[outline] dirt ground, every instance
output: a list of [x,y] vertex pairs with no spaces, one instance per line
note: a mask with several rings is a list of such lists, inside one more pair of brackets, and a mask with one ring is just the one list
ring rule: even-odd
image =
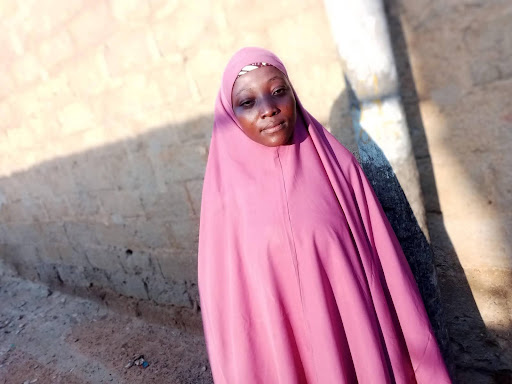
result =
[[[118,298],[115,311],[107,301],[72,295],[12,276],[0,274],[0,384],[50,384],[143,383],[147,384],[156,383],[194,383],[205,384],[213,383],[203,337],[200,332],[189,332],[171,325],[148,321],[117,310],[125,304],[127,308],[132,304],[129,299]],[[145,368],[135,365],[127,369],[128,364],[141,354],[149,365]]]

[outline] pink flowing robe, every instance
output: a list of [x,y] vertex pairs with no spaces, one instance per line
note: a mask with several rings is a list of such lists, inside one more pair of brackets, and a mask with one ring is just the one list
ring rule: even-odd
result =
[[354,157],[302,107],[297,97],[298,115],[292,144],[273,148],[254,143],[242,132],[232,111],[231,88],[242,66],[255,62],[268,62],[287,74],[284,66],[274,54],[260,48],[245,48],[235,54],[227,66],[215,108],[215,120],[203,190],[200,227],[198,273],[202,318],[212,372],[216,384],[256,384],[403,383],[438,384],[451,383],[440,353],[414,279],[398,242],[370,185]]

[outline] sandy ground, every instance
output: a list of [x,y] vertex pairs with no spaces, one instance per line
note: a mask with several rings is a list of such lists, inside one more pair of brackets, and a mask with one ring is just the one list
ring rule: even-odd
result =
[[[213,383],[207,358],[203,336],[198,332],[190,332],[159,322],[153,323],[112,308],[105,301],[71,295],[11,276],[0,275],[0,384],[57,383],[69,384],[124,383],[159,383]],[[150,365],[145,369],[136,365],[126,369],[127,364],[141,354]],[[119,298],[115,307],[122,307],[124,298]],[[126,306],[130,305],[129,299],[126,299]]]

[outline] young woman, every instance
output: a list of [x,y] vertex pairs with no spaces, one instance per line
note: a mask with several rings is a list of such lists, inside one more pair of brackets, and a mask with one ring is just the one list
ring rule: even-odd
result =
[[217,384],[373,383],[399,383],[442,384],[450,381],[415,282],[396,238],[368,182],[355,158],[304,109],[294,91],[282,62],[271,52],[258,48],[244,48],[235,54],[226,67],[215,108],[215,119],[203,190],[199,242],[199,285],[205,336],[214,379]]

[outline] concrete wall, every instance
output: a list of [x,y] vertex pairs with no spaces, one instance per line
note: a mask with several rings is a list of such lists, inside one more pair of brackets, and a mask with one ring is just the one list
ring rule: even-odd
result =
[[386,0],[391,31],[402,84],[402,95],[406,108],[421,180],[431,240],[435,252],[441,291],[455,359],[460,375],[460,382],[487,383],[507,383],[512,377],[512,246],[512,155],[510,148],[512,140],[512,4],[508,1],[457,0],[448,2],[439,0]]
[[97,286],[110,288],[125,295],[193,308],[197,305],[196,267],[198,226],[202,180],[207,157],[214,102],[224,66],[236,50],[247,45],[259,45],[273,50],[283,59],[304,105],[324,124],[334,124],[342,118],[343,108],[331,115],[331,108],[344,89],[343,78],[321,0],[272,1],[272,11],[258,3],[234,1],[83,0],[15,2],[4,0],[0,2],[0,175],[0,257],[25,277],[80,287]]

